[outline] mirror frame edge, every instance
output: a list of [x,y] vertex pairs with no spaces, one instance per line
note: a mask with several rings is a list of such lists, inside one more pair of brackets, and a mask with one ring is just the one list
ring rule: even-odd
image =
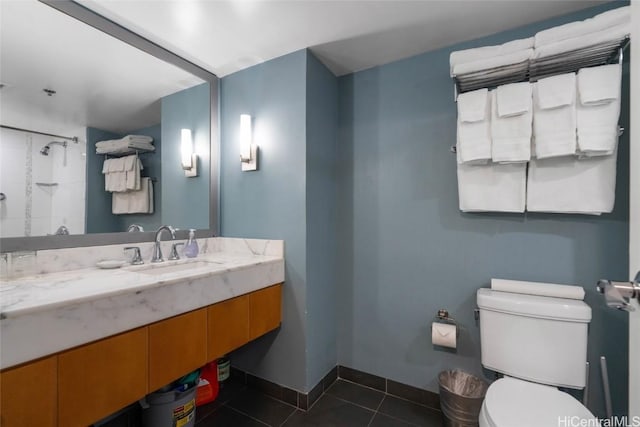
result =
[[[219,107],[218,103],[219,87],[219,78],[214,74],[155,43],[72,0],[37,0],[40,2],[72,17],[144,52],[193,74],[210,84],[210,173],[209,196],[210,203],[209,218],[209,229],[199,229],[196,233],[196,237],[211,237],[219,235],[220,227],[219,202],[220,136],[219,131]],[[134,243],[153,241],[156,231],[131,233],[123,232],[68,235],[37,236],[0,238],[0,252],[32,251],[54,249]],[[181,230],[176,234],[176,238],[187,238],[187,230]]]

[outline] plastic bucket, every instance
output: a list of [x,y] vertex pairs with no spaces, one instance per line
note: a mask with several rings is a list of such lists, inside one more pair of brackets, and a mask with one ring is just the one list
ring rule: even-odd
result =
[[193,427],[195,424],[195,414],[196,407],[195,402],[196,388],[195,386],[183,391],[172,390],[155,392],[146,396],[140,403],[143,409],[142,414],[142,423],[143,427]]
[[478,426],[479,415],[488,386],[487,382],[480,378],[460,370],[448,370],[440,372],[439,379],[440,405],[445,418],[445,425],[449,427],[471,427]]

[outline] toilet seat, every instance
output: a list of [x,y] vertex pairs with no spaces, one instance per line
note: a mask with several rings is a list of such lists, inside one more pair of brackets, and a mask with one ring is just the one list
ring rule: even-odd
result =
[[[503,378],[494,382],[488,389],[482,408],[480,416],[481,426],[500,427],[532,427],[566,425],[573,425],[570,420],[582,419],[587,420],[596,420],[593,414],[577,400],[571,396],[552,387],[533,383],[513,378]],[[590,421],[589,426],[600,425],[597,421]],[[565,423],[559,421],[566,419]]]

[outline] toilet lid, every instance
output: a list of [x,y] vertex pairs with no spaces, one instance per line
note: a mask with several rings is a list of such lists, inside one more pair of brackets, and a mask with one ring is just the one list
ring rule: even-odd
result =
[[[489,422],[492,427],[530,427],[572,425],[573,420],[579,419],[592,420],[596,419],[588,409],[573,397],[552,387],[528,382],[511,378],[503,378],[494,382],[488,389],[483,405]],[[591,420],[590,426],[598,424]],[[579,423],[574,425],[584,425]]]

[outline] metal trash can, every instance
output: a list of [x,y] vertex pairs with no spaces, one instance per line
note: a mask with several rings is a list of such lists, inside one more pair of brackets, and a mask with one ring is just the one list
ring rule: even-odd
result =
[[179,391],[175,389],[166,390],[162,389],[146,396],[140,403],[143,409],[142,414],[142,423],[143,427],[193,427],[195,424],[195,414],[196,408],[195,404],[196,386],[193,386],[184,391]]
[[445,424],[449,427],[467,427],[478,426],[479,415],[486,392],[488,388],[488,383],[482,379],[460,370],[446,370],[439,373],[439,383],[440,401],[441,409],[445,417]]

